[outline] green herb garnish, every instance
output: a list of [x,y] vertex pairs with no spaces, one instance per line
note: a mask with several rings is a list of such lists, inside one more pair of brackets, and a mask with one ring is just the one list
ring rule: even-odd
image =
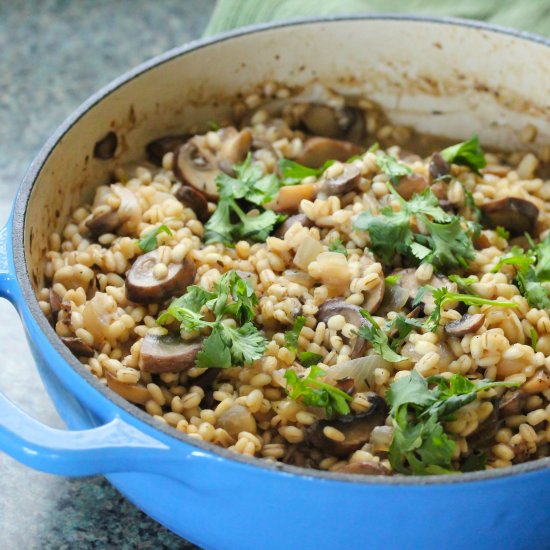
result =
[[497,226],[495,230],[495,231],[497,235],[498,236],[505,239],[506,240],[508,240],[510,236],[510,232],[503,227],[501,226]]
[[139,248],[144,252],[150,252],[154,250],[158,247],[157,236],[161,233],[165,233],[172,237],[172,232],[164,223],[158,227],[152,230],[139,240],[138,243]]
[[348,251],[343,244],[341,240],[342,239],[336,238],[329,245],[329,251],[340,253],[347,257],[348,255]]
[[477,278],[472,276],[464,278],[456,274],[452,274],[448,276],[448,277],[451,282],[455,282],[463,291],[467,292],[471,292],[471,285],[478,282]]
[[347,414],[350,410],[348,402],[352,400],[351,396],[334,386],[318,380],[326,375],[325,371],[317,365],[312,365],[307,377],[299,377],[297,373],[291,369],[286,370],[284,377],[287,381],[286,390],[290,398],[294,400],[300,400],[308,406],[325,408],[328,418],[336,414],[343,415]]
[[386,153],[382,152],[376,156],[376,163],[383,173],[389,176],[391,181],[395,184],[397,184],[400,177],[413,174],[412,169],[405,164],[400,162],[394,157]]
[[[245,363],[250,363],[262,357],[267,345],[265,337],[252,322],[258,300],[250,283],[241,278],[234,270],[224,274],[211,293],[197,285],[190,286],[183,296],[172,301],[168,308],[158,317],[157,322],[162,325],[168,323],[173,319],[180,323],[180,331],[193,332],[208,327],[212,329],[210,335],[204,340],[201,351],[197,355],[196,366],[200,368],[228,368],[234,366],[241,366]],[[215,318],[215,321],[206,321],[202,312],[203,308],[210,311]]]
[[317,364],[322,360],[322,356],[313,352],[302,352],[298,354],[298,360],[301,365],[307,368],[313,365]]
[[531,346],[536,353],[536,350],[538,342],[538,335],[535,329],[536,328],[531,327],[530,331],[531,341]]
[[385,284],[386,284],[390,286],[394,286],[398,283],[402,276],[403,275],[397,274],[395,275],[389,275],[385,277]]
[[486,166],[486,161],[483,150],[481,148],[478,136],[473,136],[470,140],[453,145],[440,152],[445,161],[459,165],[467,166],[477,172]]
[[305,324],[306,320],[305,316],[298,316],[295,320],[293,327],[291,330],[285,332],[285,346],[290,350],[296,352],[298,348],[298,341],[300,333]]
[[[457,216],[451,216],[440,208],[437,198],[430,189],[414,195],[409,201],[404,200],[395,190],[389,182],[388,186],[400,205],[400,210],[396,212],[389,206],[382,209],[379,216],[366,212],[359,215],[354,224],[354,228],[369,231],[372,251],[387,264],[391,264],[397,253],[416,263],[425,262],[433,264],[437,271],[444,271],[458,267],[466,267],[475,254],[472,242],[473,232],[463,219]],[[426,235],[413,231],[413,219],[421,223],[426,231]]]
[[386,400],[390,406],[390,413],[394,430],[393,438],[389,451],[389,459],[393,469],[399,473],[420,475],[456,473],[452,468],[452,459],[455,448],[455,442],[447,436],[441,422],[455,419],[453,413],[465,405],[475,400],[479,392],[498,386],[513,387],[517,383],[482,381],[473,382],[461,375],[455,374],[448,378],[436,376],[425,379],[413,369],[410,376],[397,379],[391,385],[386,395]]
[[439,326],[441,318],[441,314],[443,306],[450,302],[459,301],[469,306],[474,305],[485,305],[503,307],[517,307],[516,303],[512,302],[493,300],[483,298],[477,295],[463,294],[450,292],[445,288],[436,288],[428,286],[428,288],[432,293],[435,303],[434,309],[422,326],[428,331],[435,332]]
[[362,325],[357,331],[358,336],[370,342],[373,348],[381,357],[387,361],[394,363],[402,361],[408,358],[397,353],[390,345],[389,338],[382,328],[379,327],[373,317],[365,310],[361,309],[360,312],[363,317],[369,322]]
[[278,162],[278,167],[283,179],[283,183],[286,185],[293,185],[299,183],[304,179],[311,176],[316,177],[320,176],[323,172],[335,162],[334,160],[328,160],[319,168],[313,168],[302,165],[294,161],[282,158]]
[[[259,165],[252,163],[250,153],[243,163],[234,166],[235,178],[221,173],[215,180],[220,197],[215,211],[205,225],[205,243],[221,242],[227,245],[232,245],[242,239],[261,242],[266,240],[276,224],[286,217],[271,210],[265,210],[261,206],[274,199],[279,191],[281,183],[274,174],[264,174]],[[258,215],[250,215],[246,211],[255,207],[260,211]]]

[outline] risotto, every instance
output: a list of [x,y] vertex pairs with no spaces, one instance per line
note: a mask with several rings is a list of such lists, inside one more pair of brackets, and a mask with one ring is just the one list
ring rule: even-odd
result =
[[[550,432],[550,183],[537,175],[549,152],[484,153],[477,137],[451,146],[423,138],[408,128],[392,125],[378,107],[366,99],[346,99],[328,90],[294,92],[274,84],[234,104],[234,119],[210,124],[210,129],[156,139],[147,146],[149,160],[133,167],[119,166],[111,184],[98,186],[93,203],[77,207],[61,233],[52,233],[46,263],[47,286],[39,292],[40,305],[62,340],[90,372],[119,395],[184,434],[252,457],[310,468],[368,475],[455,473],[508,466],[549,455]],[[535,139],[536,129],[527,126],[518,138],[526,145]]]

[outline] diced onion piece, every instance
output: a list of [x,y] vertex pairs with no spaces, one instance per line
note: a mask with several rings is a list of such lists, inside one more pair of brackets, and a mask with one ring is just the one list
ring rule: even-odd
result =
[[345,289],[349,286],[351,279],[351,275],[346,257],[342,254],[335,252],[323,252],[317,256],[317,265],[315,269],[309,271],[310,275],[315,276],[323,282],[327,286]]
[[109,388],[117,393],[125,399],[133,403],[143,405],[151,398],[148,389],[141,384],[127,384],[120,381],[112,374],[108,371],[105,371],[105,377]]
[[369,355],[334,365],[328,368],[324,380],[327,382],[334,382],[346,378],[353,378],[355,385],[355,391],[360,392],[370,390],[375,384],[374,372],[376,368],[384,368],[391,369],[391,365],[379,355]]
[[[309,266],[324,250],[323,246],[320,242],[309,235],[305,235],[301,241],[296,251],[294,262],[298,267],[307,272]],[[341,253],[336,255],[344,257]]]
[[114,299],[106,293],[97,292],[91,300],[87,302],[84,308],[83,313],[84,326],[94,337],[95,342],[101,344],[107,336],[107,332],[111,323],[116,319],[117,305]]

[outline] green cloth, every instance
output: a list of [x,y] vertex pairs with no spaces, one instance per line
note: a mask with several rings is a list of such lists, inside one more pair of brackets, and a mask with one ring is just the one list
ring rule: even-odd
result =
[[209,35],[254,23],[283,20],[300,17],[333,14],[385,13],[402,13],[441,16],[450,16],[474,19],[533,32],[546,36],[550,35],[550,0],[218,0],[210,22],[204,34]]

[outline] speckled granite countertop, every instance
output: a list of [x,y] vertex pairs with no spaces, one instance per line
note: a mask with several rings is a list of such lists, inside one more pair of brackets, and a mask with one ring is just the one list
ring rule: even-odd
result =
[[[0,0],[0,225],[5,223],[19,181],[36,152],[62,120],[88,96],[118,75],[150,57],[200,36],[212,12],[214,0],[164,0],[157,2],[142,0],[78,0]],[[0,454],[0,547],[13,550],[162,549],[196,549],[147,517],[126,500],[102,478],[68,479],[35,472]],[[0,300],[0,324],[2,328],[0,390],[30,413],[53,426],[62,426],[35,370],[22,327],[10,305]]]

